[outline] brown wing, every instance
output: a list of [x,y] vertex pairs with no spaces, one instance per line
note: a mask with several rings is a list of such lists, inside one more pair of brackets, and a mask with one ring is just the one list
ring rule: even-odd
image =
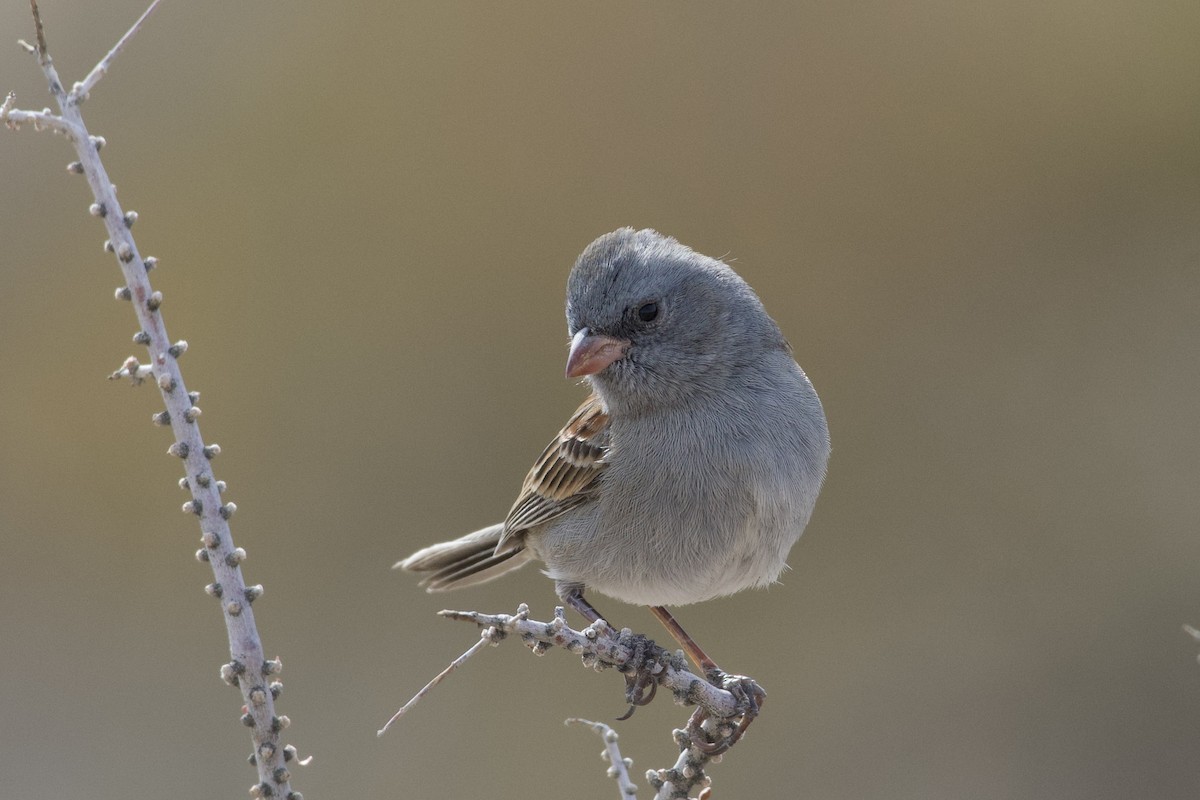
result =
[[596,488],[597,481],[606,466],[605,458],[609,437],[608,424],[609,418],[596,394],[586,400],[542,454],[526,477],[520,494],[505,520],[503,533],[495,550],[497,554],[519,547],[524,531],[553,519],[586,501]]

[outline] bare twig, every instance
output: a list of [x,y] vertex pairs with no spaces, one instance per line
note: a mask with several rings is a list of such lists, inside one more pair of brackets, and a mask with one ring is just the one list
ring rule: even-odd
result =
[[428,683],[390,718],[381,729],[377,731],[377,736],[382,736],[386,733],[390,726],[417,704],[421,699],[486,645],[498,643],[500,639],[498,633],[492,628],[487,628],[481,632],[480,640],[452,662]]
[[472,622],[482,627],[494,627],[502,633],[517,635],[532,649],[540,654],[552,647],[561,647],[581,656],[585,665],[600,670],[612,667],[625,673],[644,668],[653,675],[656,683],[671,690],[676,703],[682,705],[697,705],[713,716],[722,719],[731,719],[740,716],[739,701],[732,692],[715,686],[689,670],[687,662],[681,652],[671,653],[626,629],[617,633],[602,620],[580,631],[573,630],[566,624],[564,608],[557,608],[554,621],[547,623],[528,619],[528,605],[520,604],[516,615],[482,613],[471,611],[440,611],[440,615],[453,619]]
[[655,800],[679,800],[690,797],[691,790],[701,786],[700,798],[705,798],[711,793],[708,788],[712,781],[703,769],[708,763],[719,761],[722,756],[710,756],[697,747],[692,735],[685,729],[677,729],[672,732],[681,752],[672,768],[661,770],[647,770],[646,779],[656,791]]
[[80,103],[86,100],[90,91],[107,73],[116,57],[124,48],[127,43],[140,29],[143,24],[162,0],[154,0],[141,16],[81,82],[75,84],[70,93],[70,100],[75,103]]
[[79,160],[68,165],[68,171],[85,175],[94,198],[90,213],[103,220],[109,237],[104,248],[115,255],[126,282],[115,291],[118,300],[131,301],[140,326],[133,342],[148,346],[150,363],[142,365],[132,356],[112,377],[128,377],[136,384],[152,378],[162,394],[166,410],[154,415],[154,422],[171,427],[175,440],[167,452],[183,461],[186,473],[180,484],[192,494],[182,510],[199,518],[202,533],[197,558],[211,566],[215,579],[205,590],[220,601],[228,634],[231,660],[220,669],[223,680],[240,688],[245,705],[242,721],[251,731],[259,780],[251,789],[252,796],[300,800],[300,795],[291,789],[289,768],[284,764],[295,756],[295,747],[281,745],[280,733],[289,723],[288,717],[275,714],[274,701],[283,685],[271,679],[283,669],[279,659],[266,659],[250,605],[262,594],[262,586],[246,586],[240,567],[247,553],[234,545],[228,521],[237,507],[221,500],[225,485],[213,476],[211,462],[221,451],[217,444],[206,445],[199,432],[198,393],[187,391],[177,359],[188,349],[186,341],[170,342],[161,313],[162,292],[153,291],[147,275],[157,260],[141,256],[130,230],[138,214],[123,211],[99,154],[106,140],[89,134],[81,115],[80,102],[104,73],[156,5],[158,0],[70,94],[65,92],[46,47],[45,35],[36,0],[30,0],[38,41],[35,52],[61,114],[15,110],[11,93],[0,106],[0,120],[14,128],[25,122],[62,133],[72,142]]
[[1184,631],[1189,635],[1196,641],[1200,642],[1200,630],[1188,624],[1184,624],[1183,627]]
[[36,0],[30,0],[31,10],[35,26],[36,37],[38,53],[44,56],[47,50],[43,26]]
[[15,94],[10,91],[0,108],[0,119],[9,129],[19,130],[22,124],[28,123],[32,125],[35,131],[48,130],[64,135],[71,141],[86,136],[86,132],[76,127],[69,121],[58,115],[54,115],[48,107],[40,111],[30,111],[12,108],[15,101]]
[[622,758],[618,745],[619,735],[608,724],[577,718],[570,718],[564,721],[567,725],[578,724],[587,726],[600,735],[605,743],[605,749],[600,755],[611,764],[606,774],[616,780],[623,798],[636,796],[638,788],[632,781],[629,774],[629,770],[632,766],[632,760]]
[[[747,697],[714,685],[690,671],[682,652],[671,653],[627,629],[616,632],[603,619],[578,632],[567,625],[564,608],[557,608],[552,622],[530,621],[528,605],[520,604],[515,615],[482,613],[471,611],[441,611],[441,616],[472,623],[495,632],[492,636],[516,635],[538,655],[553,647],[560,647],[580,656],[584,665],[601,671],[612,667],[626,674],[637,673],[670,690],[676,704],[697,706],[686,727],[672,732],[681,753],[672,768],[647,771],[646,776],[656,792],[656,800],[671,800],[688,797],[691,789],[708,787],[709,779],[704,770],[707,764],[717,762],[738,739],[752,713]],[[734,686],[749,679],[736,679]]]
[[[52,114],[48,107],[39,112],[19,109],[12,109],[0,110],[0,118],[11,130],[19,130],[21,125],[25,123],[31,123],[34,127],[35,131],[48,130],[65,135],[69,139],[74,139],[80,136],[82,132],[60,116]],[[9,97],[15,99],[15,95],[10,93]]]

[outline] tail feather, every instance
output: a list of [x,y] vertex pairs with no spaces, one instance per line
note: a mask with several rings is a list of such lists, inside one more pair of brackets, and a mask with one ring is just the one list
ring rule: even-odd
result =
[[504,526],[500,523],[474,532],[455,540],[426,547],[393,566],[407,570],[427,574],[421,583],[431,592],[450,590],[486,582],[518,568],[532,559],[532,555],[523,547],[496,554],[495,549],[501,538]]

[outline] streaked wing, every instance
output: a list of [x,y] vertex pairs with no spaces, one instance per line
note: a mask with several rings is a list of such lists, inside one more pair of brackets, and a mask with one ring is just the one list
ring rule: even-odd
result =
[[539,458],[525,479],[520,495],[505,520],[503,533],[495,552],[500,553],[520,545],[521,535],[525,530],[554,519],[585,502],[595,490],[598,479],[606,467],[605,458],[609,439],[608,416],[595,394],[585,401]]

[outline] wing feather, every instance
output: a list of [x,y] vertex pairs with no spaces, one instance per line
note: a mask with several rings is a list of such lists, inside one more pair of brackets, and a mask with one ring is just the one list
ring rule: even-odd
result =
[[495,550],[497,554],[519,547],[525,531],[554,519],[587,501],[595,491],[606,466],[606,456],[609,438],[608,415],[597,396],[593,394],[584,402],[538,459],[524,481],[521,492],[505,520],[503,533]]

